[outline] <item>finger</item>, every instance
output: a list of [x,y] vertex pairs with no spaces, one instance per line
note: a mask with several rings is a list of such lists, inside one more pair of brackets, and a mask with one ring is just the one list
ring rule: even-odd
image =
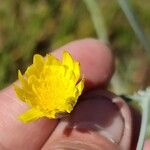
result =
[[122,99],[111,93],[104,91],[98,90],[94,90],[87,93],[80,97],[81,99],[69,117],[62,119],[58,125],[55,129],[51,136],[47,141],[42,149],[42,150],[65,149],[63,148],[70,149],[85,149],[89,150],[93,149],[106,150],[110,149],[115,150],[123,149],[121,150],[130,149],[131,143],[131,133],[132,123],[130,110],[128,106]]
[[[102,86],[106,86],[111,78],[112,75],[114,70],[114,60],[111,51],[103,42],[93,39],[86,39],[78,41],[71,42],[71,43],[66,45],[54,52],[54,53],[59,59],[61,56],[61,54],[63,50],[66,50],[70,52],[74,59],[75,59],[79,61],[81,65],[81,71],[85,78],[86,83],[85,84],[86,89],[87,89],[99,86],[102,87]],[[82,44],[79,43],[83,42],[82,43]]]
[[[18,115],[25,111],[27,108],[26,104],[23,103],[16,98],[13,87],[11,86],[1,91],[0,96],[0,131],[1,135],[0,137],[0,141],[6,149],[10,149],[10,148],[14,147],[14,149],[33,149],[31,150],[37,149],[42,146],[45,141],[51,133],[57,124],[57,120],[41,119],[32,123],[25,125],[18,120],[17,119]],[[112,68],[112,57],[110,52],[108,48],[102,43],[96,40],[90,39],[86,39],[88,40],[83,40],[72,42],[66,45],[55,52],[55,55],[59,56],[61,52],[61,50],[65,48],[69,49],[71,54],[75,59],[79,60],[81,64],[82,72],[85,76],[86,80],[90,82],[89,87],[101,85],[108,81],[111,76]],[[88,67],[90,69],[85,69]]]
[[150,139],[149,139],[145,141],[144,145],[144,149],[142,150],[150,150]]

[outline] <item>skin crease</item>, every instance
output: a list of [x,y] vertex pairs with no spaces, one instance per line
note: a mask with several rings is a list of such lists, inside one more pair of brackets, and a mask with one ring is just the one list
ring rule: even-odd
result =
[[[57,129],[58,131],[59,126],[62,121],[58,122],[58,120],[51,120],[44,118],[40,119],[37,121],[28,124],[24,124],[17,119],[17,116],[29,108],[23,102],[19,101],[15,94],[12,86],[8,87],[0,92],[0,150],[10,149],[13,150],[38,150],[42,148],[47,150],[50,149],[50,144],[47,149],[43,147],[51,138],[52,133]],[[68,50],[74,58],[80,62],[82,74],[84,74],[85,80],[85,91],[93,89],[97,87],[101,88],[105,88],[111,78],[114,68],[114,61],[111,53],[108,47],[104,43],[94,39],[82,39],[84,40],[75,41],[70,43],[55,51],[53,54],[60,58],[62,50]],[[98,149],[117,149],[116,145],[102,135],[100,135],[95,137],[95,141],[100,141]],[[87,140],[85,145],[83,145],[85,141],[82,142],[80,146],[91,147],[86,145],[89,143],[91,145],[90,140]],[[145,150],[149,149],[150,143],[148,140],[145,145]],[[92,97],[89,101],[89,103],[92,103]],[[78,141],[78,135],[75,140]],[[92,136],[89,138],[93,138]],[[97,149],[97,147],[94,148]],[[93,110],[88,110],[91,111]],[[70,141],[71,143],[71,138]]]

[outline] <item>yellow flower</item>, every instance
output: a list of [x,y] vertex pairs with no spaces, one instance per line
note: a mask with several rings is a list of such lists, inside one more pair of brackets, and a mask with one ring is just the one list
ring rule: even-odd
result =
[[15,90],[17,95],[22,101],[27,103],[31,108],[26,112],[21,115],[20,118],[24,123],[43,117],[47,117],[51,119],[54,118],[58,118],[64,114],[69,113],[73,110],[74,107],[77,102],[78,98],[81,94],[84,87],[84,83],[83,79],[80,79],[80,69],[79,62],[73,60],[69,53],[66,51],[63,52],[63,57],[62,61],[58,60],[58,59],[51,55],[46,55],[45,59],[41,56],[37,54],[34,56],[33,63],[31,66],[29,66],[25,72],[25,73],[24,77],[19,70],[18,73],[18,77],[20,81],[22,86],[21,88],[16,85],[15,86]]

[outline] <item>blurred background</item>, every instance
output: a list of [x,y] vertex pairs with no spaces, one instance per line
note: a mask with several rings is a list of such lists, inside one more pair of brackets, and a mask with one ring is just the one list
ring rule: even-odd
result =
[[[150,85],[150,54],[149,43],[143,37],[143,30],[148,38],[150,34],[150,5],[149,0],[133,0],[128,2],[137,18],[134,23],[134,16],[126,14],[127,8],[123,8],[119,2],[119,0],[108,0],[94,1],[93,5],[91,1],[87,0],[0,0],[0,89],[5,87],[17,79],[17,70],[20,69],[23,73],[27,66],[31,64],[33,55],[37,53],[44,55],[70,41],[88,37],[101,38],[107,42],[108,42],[113,52],[116,56],[116,61],[117,69],[111,84],[111,88],[118,93],[131,93],[140,88],[144,88]],[[136,27],[137,19],[140,21],[140,30]],[[143,43],[146,44],[145,49]],[[142,37],[144,39],[142,44]],[[139,35],[135,33],[140,33]]]

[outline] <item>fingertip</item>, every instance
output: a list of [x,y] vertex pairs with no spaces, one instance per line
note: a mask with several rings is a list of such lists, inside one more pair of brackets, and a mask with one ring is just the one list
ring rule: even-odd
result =
[[84,39],[71,42],[58,49],[55,52],[54,50],[54,55],[60,58],[62,54],[62,51],[66,50],[69,51],[73,58],[79,61],[81,66],[81,71],[84,76],[86,80],[86,88],[91,88],[99,86],[102,86],[100,87],[107,85],[111,78],[114,70],[114,58],[111,51],[107,45],[103,42],[99,40],[90,38],[86,38],[88,39]]

